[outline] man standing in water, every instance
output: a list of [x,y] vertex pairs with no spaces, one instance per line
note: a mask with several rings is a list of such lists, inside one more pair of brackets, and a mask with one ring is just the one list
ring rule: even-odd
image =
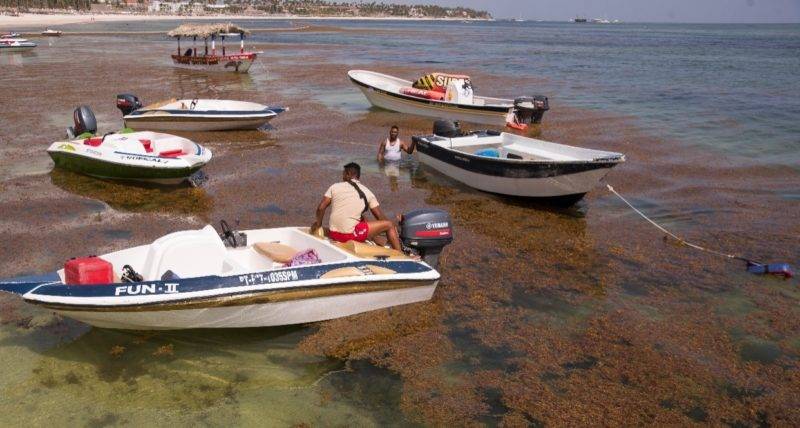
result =
[[[355,163],[350,163],[344,166],[342,181],[331,185],[326,192],[316,211],[316,219],[310,230],[313,235],[320,228],[327,208],[332,207],[329,222],[329,238],[339,242],[346,242],[351,240],[361,242],[371,239],[382,233],[386,233],[391,247],[396,250],[402,251],[398,233],[393,222],[384,215],[374,194],[367,188],[359,182],[360,174],[360,166]],[[377,220],[368,222],[365,217],[367,212],[371,212]]]
[[407,143],[399,139],[399,128],[397,125],[393,125],[390,129],[389,137],[380,143],[377,158],[378,162],[383,165],[384,161],[395,162],[399,162],[402,157],[401,150],[409,154],[412,154],[415,148],[415,142]]

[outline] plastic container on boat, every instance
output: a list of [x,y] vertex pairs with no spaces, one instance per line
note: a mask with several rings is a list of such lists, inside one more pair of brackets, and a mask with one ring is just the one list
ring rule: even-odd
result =
[[108,284],[114,282],[113,277],[113,267],[111,263],[97,256],[88,256],[90,257],[76,258],[70,260],[65,263],[65,284],[74,285]]

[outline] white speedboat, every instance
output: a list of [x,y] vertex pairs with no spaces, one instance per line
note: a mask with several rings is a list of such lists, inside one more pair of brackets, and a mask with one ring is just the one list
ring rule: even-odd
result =
[[[141,330],[162,329],[262,327],[316,322],[383,308],[429,300],[441,275],[428,263],[411,258],[400,252],[369,244],[354,243],[336,244],[307,233],[307,229],[290,227],[239,232],[225,231],[220,237],[210,225],[202,229],[171,233],[148,244],[92,257],[69,260],[63,269],[48,274],[0,280],[0,290],[21,295],[25,302],[55,311],[60,314],[98,327]],[[414,216],[406,217],[405,222],[421,221],[406,229],[403,238],[408,245],[438,253],[451,239],[449,215],[440,211],[417,211]],[[435,219],[435,229],[425,229]]]
[[2,36],[0,39],[0,52],[11,52],[24,51],[29,50],[35,48],[37,44],[26,39],[17,37],[10,37]]
[[251,102],[228,100],[202,99],[174,99],[143,107],[136,96],[128,94],[117,95],[117,106],[122,112],[125,126],[138,130],[177,131],[216,131],[257,129],[288,109],[283,107],[273,107]]
[[483,191],[512,196],[539,198],[550,198],[563,202],[574,203],[595,187],[613,167],[625,160],[624,155],[619,153],[587,149],[544,141],[512,134],[485,131],[463,134],[454,123],[446,121],[437,121],[434,126],[434,135],[413,137],[420,161],[438,171],[469,186]]
[[59,30],[47,29],[41,33],[43,36],[52,37],[59,37],[62,35],[62,31]]
[[67,140],[54,142],[47,150],[57,167],[100,178],[110,179],[153,182],[164,184],[174,184],[182,182],[209,162],[212,156],[211,151],[192,141],[178,136],[147,131],[139,132],[112,133],[101,136],[93,135],[96,130],[95,119],[88,107],[83,106],[75,110],[76,125],[73,137]]
[[543,96],[520,97],[513,100],[509,99],[493,98],[474,95],[469,77],[439,73],[433,73],[422,77],[417,82],[413,82],[385,74],[363,70],[351,70],[348,74],[352,83],[356,85],[374,106],[403,113],[489,125],[503,126],[507,125],[521,129],[532,123],[539,123],[545,111],[549,109],[548,98]]

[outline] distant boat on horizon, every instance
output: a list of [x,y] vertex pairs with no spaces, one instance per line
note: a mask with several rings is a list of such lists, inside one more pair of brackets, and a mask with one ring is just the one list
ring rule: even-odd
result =
[[578,17],[576,16],[573,20],[574,23],[587,23],[587,19],[586,18]]

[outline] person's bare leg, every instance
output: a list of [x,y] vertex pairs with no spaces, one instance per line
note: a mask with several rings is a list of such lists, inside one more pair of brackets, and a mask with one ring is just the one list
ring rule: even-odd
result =
[[386,233],[390,244],[392,248],[398,251],[402,251],[402,247],[400,244],[399,236],[394,224],[390,221],[386,220],[380,220],[378,221],[372,221],[368,222],[368,226],[369,230],[368,235],[368,239],[372,239],[376,236],[382,233]]

